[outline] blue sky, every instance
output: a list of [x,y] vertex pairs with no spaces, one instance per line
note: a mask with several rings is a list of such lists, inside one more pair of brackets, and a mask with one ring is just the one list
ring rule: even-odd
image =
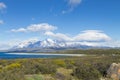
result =
[[[120,30],[120,21],[120,4],[120,0],[0,0],[0,48],[2,49],[3,46],[8,47],[16,44],[20,42],[25,40],[37,38],[37,39],[42,40],[48,38],[52,38],[69,41],[98,41],[107,42],[108,45],[110,41],[110,45],[115,45],[119,46],[120,36],[119,38]],[[86,37],[89,36],[89,38],[83,38]],[[29,28],[32,27],[32,30]],[[45,28],[44,30],[42,29]],[[97,37],[98,39],[95,38]]]

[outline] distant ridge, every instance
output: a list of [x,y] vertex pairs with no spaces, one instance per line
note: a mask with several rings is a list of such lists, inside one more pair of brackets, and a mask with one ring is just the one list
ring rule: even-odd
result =
[[106,49],[111,47],[106,47],[104,46],[100,47],[96,46],[84,45],[80,42],[69,42],[57,40],[47,39],[46,40],[40,41],[33,40],[29,41],[27,41],[20,43],[12,48],[13,49],[8,50],[11,52],[53,52],[58,50],[62,50],[75,49],[86,49],[101,48],[106,48]]

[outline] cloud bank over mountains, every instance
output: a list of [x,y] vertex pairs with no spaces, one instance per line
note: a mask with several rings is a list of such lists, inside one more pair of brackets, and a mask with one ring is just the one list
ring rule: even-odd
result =
[[[54,40],[62,41],[67,42],[78,42],[83,45],[94,46],[103,46],[114,47],[118,47],[118,45],[117,45],[119,42],[116,43],[112,38],[102,31],[100,30],[89,30],[79,31],[81,32],[73,36],[68,35],[63,33],[59,33],[58,30],[57,26],[52,25],[47,23],[40,23],[38,24],[32,24],[29,26],[28,26],[25,28],[22,27],[17,29],[11,29],[10,31],[15,33],[17,32],[21,33],[25,33],[28,32],[33,33],[37,32],[38,34],[38,31],[41,35],[47,37],[45,38],[50,38]],[[27,42],[27,40],[24,41]],[[114,43],[114,44],[111,43],[115,42]],[[40,37],[39,35],[38,37]]]
[[107,35],[101,31],[97,30],[86,30],[84,31],[83,31],[80,33],[72,37],[69,36],[62,33],[59,33],[47,32],[44,34],[46,35],[59,40],[70,41],[76,42],[83,41],[92,41],[90,42],[95,41],[95,42],[98,41],[108,41],[112,39]]
[[12,29],[11,32],[40,32],[41,33],[42,32],[44,36],[46,36],[54,39],[66,41],[71,41],[75,42],[78,41],[76,42],[83,41],[92,41],[90,42],[95,41],[108,41],[112,39],[106,34],[102,31],[98,30],[90,30],[80,31],[82,32],[74,36],[69,36],[65,34],[61,33],[55,33],[54,31],[56,30],[57,32],[57,27],[49,24],[47,23],[41,23],[39,24],[33,24],[29,26],[25,27],[27,28]]
[[45,39],[48,38],[52,39],[53,40],[64,41],[62,42],[72,43],[70,44],[75,43],[77,46],[77,42],[78,43],[82,45],[93,46],[97,46],[101,47],[99,46],[115,47],[120,47],[120,42],[118,41],[113,40],[113,39],[104,32],[100,30],[89,30],[79,31],[81,32],[73,36],[69,36],[72,35],[67,33],[66,34],[58,32],[58,27],[47,23],[40,23],[38,24],[32,24],[26,27],[22,27],[17,29],[11,29],[10,31],[12,34],[19,33],[25,34],[27,37],[27,34],[31,34],[34,33],[39,34],[37,33],[41,34],[35,38],[31,37],[30,39],[26,40],[19,40],[14,42],[14,41],[7,43],[2,44],[0,47],[3,47],[5,44],[5,47],[0,49],[3,49],[10,48],[16,45],[19,45],[19,43],[25,43],[29,42],[28,43],[32,41],[43,41],[44,39],[44,37],[42,40],[38,39],[42,36],[45,36]]

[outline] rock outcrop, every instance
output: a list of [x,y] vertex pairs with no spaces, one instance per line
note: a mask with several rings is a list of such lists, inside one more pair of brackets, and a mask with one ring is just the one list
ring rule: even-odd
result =
[[117,63],[113,63],[109,66],[111,67],[107,70],[107,76],[111,78],[113,79],[111,80],[120,80],[120,63],[116,64]]

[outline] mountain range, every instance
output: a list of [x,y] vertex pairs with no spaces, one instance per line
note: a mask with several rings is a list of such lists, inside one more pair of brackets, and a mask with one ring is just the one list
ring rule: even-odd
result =
[[82,48],[91,47],[93,46],[85,45],[84,45],[80,42],[70,42],[57,40],[47,39],[46,40],[40,41],[35,40],[31,40],[20,43],[17,45],[13,47],[13,49],[17,49],[30,48],[41,48],[39,49],[52,48],[53,49],[54,47],[54,49],[58,48],[56,49],[63,48]]
[[46,39],[41,41],[39,40],[31,40],[22,42],[15,46],[11,49],[8,51],[17,52],[52,52],[57,50],[61,50],[76,49],[86,49],[101,48],[108,48],[110,47],[99,46],[95,46],[84,44],[81,42],[70,42],[58,40],[48,39]]

